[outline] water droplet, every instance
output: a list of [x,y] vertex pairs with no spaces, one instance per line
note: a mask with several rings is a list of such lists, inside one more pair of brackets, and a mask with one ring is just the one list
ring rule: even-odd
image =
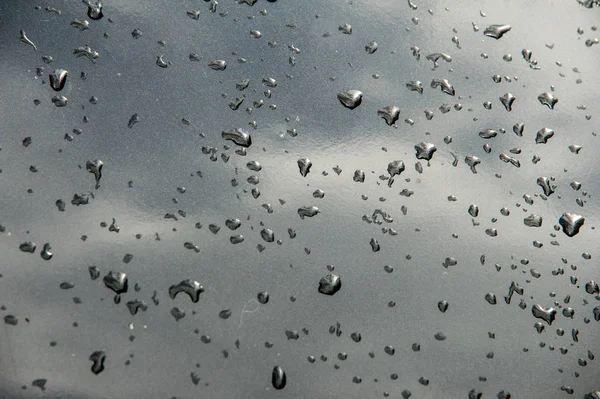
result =
[[390,105],[392,106],[387,106],[379,110],[378,110],[377,114],[385,120],[388,125],[388,126],[392,126],[399,118],[400,114],[400,110],[398,107],[394,106]]
[[33,41],[30,40],[27,36],[24,30],[20,30],[20,40],[25,43],[33,47],[36,52],[37,50],[37,48]]
[[432,159],[433,155],[437,150],[437,148],[434,144],[422,142],[414,146],[414,148],[416,151],[416,157],[417,159],[421,159],[429,161]]
[[346,107],[350,109],[353,109],[357,107],[361,104],[363,96],[363,92],[356,90],[347,90],[349,91],[340,92],[337,96],[338,100]]
[[476,166],[480,164],[481,162],[479,158],[473,155],[470,155],[465,157],[465,162],[470,168],[472,172],[472,173],[476,174],[477,173]]
[[53,257],[53,253],[51,251],[51,247],[49,243],[45,243],[40,253],[40,255],[42,259],[47,261],[51,259]]
[[22,252],[31,253],[35,253],[36,248],[36,244],[33,242],[29,241],[21,243],[19,247],[19,248]]
[[94,3],[88,0],[83,1],[88,7],[87,15],[93,20],[100,20],[103,16],[102,8],[102,4],[99,0]]
[[106,275],[104,276],[103,281],[106,287],[113,291],[117,294],[125,293],[128,289],[128,279],[126,274],[122,272],[115,272],[111,271]]
[[229,140],[240,146],[245,147],[249,147],[252,143],[251,137],[247,130],[240,128],[236,128],[226,131],[222,131],[222,139]]
[[440,87],[440,90],[445,93],[452,96],[455,96],[456,92],[454,88],[449,82],[448,80],[444,79],[432,79],[431,86],[431,88],[435,88]]
[[286,374],[283,369],[279,366],[275,366],[273,369],[272,374],[272,384],[274,388],[278,390],[283,389],[286,385]]
[[348,34],[348,35],[352,34],[352,26],[346,23],[347,24],[342,25],[338,27],[338,30],[344,34]]
[[55,69],[54,72],[49,75],[50,85],[54,91],[59,91],[63,89],[67,79],[68,73],[66,70],[62,69]]
[[538,304],[532,306],[532,313],[534,317],[540,319],[544,321],[550,326],[555,319],[556,315],[556,311],[555,309],[551,307],[545,308]]
[[96,351],[91,354],[89,358],[89,361],[93,362],[92,367],[91,365],[91,370],[94,374],[98,374],[102,372],[104,369],[104,364],[106,357],[106,355],[104,351]]
[[557,99],[553,94],[549,92],[545,92],[545,93],[540,94],[537,98],[539,102],[543,105],[545,105],[550,109],[554,109],[554,107],[558,101],[558,97]]
[[208,66],[212,69],[218,71],[222,71],[226,69],[227,65],[226,61],[224,60],[213,60],[209,62]]
[[509,113],[512,109],[512,105],[514,102],[516,98],[511,93],[507,93],[500,97],[499,96],[500,101],[504,106],[505,108]]
[[297,163],[299,168],[300,174],[305,178],[310,171],[311,166],[312,168],[312,162],[307,158],[300,158],[302,159],[298,159]]
[[491,37],[497,40],[500,39],[503,35],[511,30],[511,26],[509,25],[489,25],[484,31],[484,35]]
[[492,305],[496,305],[497,304],[497,300],[495,294],[491,293],[487,293],[485,296],[485,300],[490,304]]
[[306,206],[298,209],[298,215],[299,215],[302,220],[306,217],[313,217],[317,215],[321,211],[315,206]]
[[172,316],[176,321],[177,322],[181,319],[185,317],[185,312],[181,309],[177,307],[173,307],[170,312],[170,313]]
[[244,239],[243,235],[239,234],[237,235],[231,236],[230,239],[231,244],[238,244],[243,242],[244,240]]
[[448,309],[449,305],[447,301],[443,300],[443,301],[438,302],[438,309],[441,311],[439,312],[445,313]]
[[51,100],[53,104],[57,107],[65,107],[67,104],[68,103],[68,99],[64,96],[60,95],[62,96],[53,96]]
[[86,167],[87,171],[93,174],[95,178],[95,188],[97,189],[101,186],[99,185],[102,175],[103,161],[99,160],[90,160],[86,162]]
[[274,242],[275,238],[274,237],[274,232],[270,229],[262,229],[260,233],[261,236],[264,241],[269,242],[269,243]]
[[90,24],[89,21],[88,21],[84,19],[78,19],[76,18],[71,21],[70,25],[76,28],[81,31],[85,31],[83,30],[89,29]]
[[319,280],[318,292],[327,295],[331,296],[338,292],[341,288],[342,284],[341,280],[339,276],[335,274],[329,274]]
[[78,58],[82,57],[86,57],[87,59],[93,63],[95,63],[95,60],[101,55],[96,51],[92,50],[91,46],[86,45],[85,46],[81,46],[73,50],[72,53]]
[[580,215],[572,213],[565,213],[560,217],[559,222],[560,226],[562,226],[564,232],[567,236],[572,237],[578,234],[585,221],[584,217]]
[[423,83],[420,81],[411,81],[407,83],[406,86],[410,91],[415,91],[419,93],[419,94],[423,94]]
[[146,311],[148,306],[147,305],[144,301],[138,300],[134,300],[133,301],[129,301],[126,305],[131,315],[136,315],[138,311]]
[[188,279],[184,280],[177,284],[169,287],[169,298],[174,299],[181,291],[189,296],[193,303],[198,303],[200,294],[204,292],[203,287],[195,280]]
[[365,51],[370,54],[372,54],[376,52],[378,48],[378,43],[374,42],[376,41],[370,41],[365,47]]
[[479,209],[477,205],[473,204],[471,204],[468,209],[468,213],[473,217],[478,217],[479,211]]
[[545,195],[548,196],[554,193],[554,188],[555,188],[552,184],[550,179],[547,177],[539,177],[537,180],[537,185],[541,187]]
[[550,138],[554,137],[554,132],[553,130],[546,127],[543,128],[537,132],[535,140],[536,144],[546,144]]
[[159,55],[158,57],[157,55],[156,65],[162,68],[166,68],[168,67],[168,63],[163,59],[164,55]]
[[265,291],[263,292],[258,293],[257,298],[258,302],[261,304],[267,304],[269,301],[269,293]]
[[532,214],[523,219],[525,226],[532,227],[540,227],[542,226],[542,222],[543,220],[541,216],[534,214]]

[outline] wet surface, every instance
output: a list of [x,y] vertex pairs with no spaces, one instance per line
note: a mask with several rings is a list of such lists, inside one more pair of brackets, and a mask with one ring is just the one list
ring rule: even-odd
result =
[[551,4],[513,1],[467,4],[451,2],[226,0],[171,4],[159,2],[0,2],[0,63],[4,77],[0,94],[0,190],[3,199],[0,214],[0,396],[15,398],[195,397],[470,398],[580,398],[600,388],[597,363],[600,313],[598,279],[598,144],[599,7],[587,8],[572,0]]

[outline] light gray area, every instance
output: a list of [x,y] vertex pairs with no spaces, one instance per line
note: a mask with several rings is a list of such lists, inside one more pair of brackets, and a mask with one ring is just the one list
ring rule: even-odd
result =
[[[272,398],[351,398],[400,397],[408,389],[414,398],[467,398],[472,389],[493,398],[504,389],[517,398],[579,398],[600,387],[598,358],[581,367],[577,360],[600,355],[600,331],[591,311],[599,302],[584,291],[586,281],[599,280],[598,207],[598,108],[600,45],[587,47],[584,42],[600,35],[591,28],[600,21],[598,8],[587,9],[572,1],[413,1],[417,10],[398,0],[257,1],[254,6],[221,0],[213,14],[207,1],[104,1],[104,18],[91,21],[85,4],[74,1],[6,1],[0,2],[0,170],[0,224],[6,227],[0,239],[0,317],[16,315],[18,325],[0,324],[0,394],[12,398]],[[103,276],[111,270],[128,273],[129,290],[117,305],[102,281],[89,278],[89,265],[97,265]],[[195,304],[182,294],[171,301],[167,288],[185,279],[198,280],[206,290]],[[245,127],[254,141],[244,157],[234,153],[238,146],[221,138],[222,130]],[[565,211],[586,217],[580,233],[571,238],[553,228]],[[538,335],[531,309],[534,304],[557,307],[557,320]],[[327,264],[342,278],[342,289],[332,297],[317,293],[319,280],[328,273]],[[415,144],[433,142],[438,150],[420,175],[415,169]],[[336,94],[350,88],[364,92],[362,104],[353,110],[342,107]],[[64,89],[56,94],[48,85],[48,74],[58,67],[70,72]],[[393,160],[404,160],[406,169],[390,187],[380,178]],[[402,110],[396,127],[389,127],[376,111],[393,104]],[[105,162],[99,190],[84,165],[95,158]],[[94,376],[88,357],[96,350],[106,351],[106,370]],[[276,364],[286,370],[287,386],[278,392],[271,385],[271,371]],[[536,180],[539,176],[555,177],[556,192],[545,201]],[[101,54],[95,63],[73,56],[72,50],[86,44]],[[369,224],[361,219],[380,208],[393,217],[393,223]],[[491,24],[510,24],[513,28],[497,41],[482,33]],[[433,79],[447,79],[457,91],[455,98],[429,86]],[[559,101],[553,111],[540,104],[536,97],[552,88]],[[147,302],[148,310],[132,317],[124,303],[136,298]],[[71,206],[74,193],[92,191],[95,197],[88,205]],[[515,294],[509,306],[503,301],[513,280],[524,287],[524,297]],[[535,144],[535,133],[545,126],[556,132],[547,144]],[[424,57],[437,51],[452,55],[451,64],[439,59],[437,69]],[[322,211],[316,217],[300,219],[297,209],[315,205]],[[522,220],[533,213],[543,216],[542,228],[526,227]],[[302,178],[296,161],[307,156],[313,163],[310,173]],[[260,198],[253,199],[247,177],[259,176]],[[508,113],[498,98],[510,91],[517,99]],[[264,97],[263,77],[278,80],[270,98]],[[90,29],[81,32],[69,24],[74,18],[89,19]],[[270,227],[281,244],[264,242],[259,231]],[[470,154],[482,159],[474,175],[463,160]],[[46,241],[52,245],[53,259],[45,262],[38,253]],[[520,54],[530,48],[540,70],[533,70]],[[484,141],[477,133],[488,128],[507,132]],[[228,62],[225,71],[210,70],[207,63],[220,58]],[[407,90],[406,82],[422,80],[424,94]],[[503,152],[520,160],[520,169],[498,159]],[[37,243],[35,255],[18,250],[25,240]],[[50,100],[55,94],[68,97],[67,107],[55,107]],[[479,205],[478,227],[467,212],[471,203]],[[242,227],[230,232],[224,220],[239,217]],[[461,111],[439,112],[443,103],[464,105]],[[241,94],[247,98],[236,112],[227,105]],[[216,162],[201,151],[204,145],[218,148]],[[177,323],[169,312],[176,305],[187,314]],[[271,301],[260,306],[256,298],[260,291],[269,291]],[[515,122],[525,122],[523,138],[511,132]],[[245,164],[253,159],[263,165],[260,172],[249,171]],[[355,183],[352,178],[355,170],[365,170],[365,183]],[[43,392],[30,384],[37,378],[49,379]],[[116,218],[119,234],[100,227]],[[566,305],[576,309],[573,321],[561,315]],[[248,77],[250,86],[241,93],[235,85]],[[346,22],[354,28],[349,36],[337,30]],[[494,292],[499,303],[491,306],[483,297]],[[298,330],[299,340],[287,340],[286,330]],[[19,39],[23,29],[38,51]],[[364,50],[372,40],[380,45],[374,54]],[[232,246],[229,236],[243,234],[243,242]],[[421,48],[420,62],[411,55],[411,45]],[[130,129],[126,125],[135,112],[141,120]],[[442,267],[447,256],[458,260],[457,266]],[[198,21],[186,16],[187,10],[200,10]],[[369,241],[377,239],[382,250],[373,253]],[[436,304],[448,300],[448,311],[441,314]],[[163,216],[185,210],[177,222]],[[58,212],[55,200],[64,199],[66,212]],[[584,185],[579,192],[568,186],[574,179]],[[155,64],[159,55],[170,65],[162,69]],[[577,155],[568,150],[572,143],[584,147]],[[199,253],[183,247],[187,241],[199,246]],[[359,344],[349,338],[355,330],[363,336]],[[383,352],[386,344],[396,347],[393,357]],[[229,320],[218,317],[223,309],[232,309]],[[212,222],[222,227],[216,235],[208,230]],[[313,198],[316,188],[325,191],[324,199]],[[512,77],[494,84],[493,74]],[[342,336],[328,333],[339,322]],[[401,189],[414,190],[412,197],[399,196]],[[572,340],[571,329],[579,329],[579,343]],[[72,290],[58,288],[65,281],[75,284]],[[36,66],[45,66],[44,76],[36,77]],[[382,233],[382,227],[395,229],[397,236]],[[199,385],[192,384],[191,371],[201,378]],[[201,56],[200,62],[189,61],[190,52]],[[425,118],[424,109],[435,112],[432,121]],[[48,66],[41,59],[47,54],[55,60]],[[25,148],[21,141],[30,135],[33,143]],[[129,264],[122,261],[126,253],[135,255]],[[446,335],[444,342],[433,338],[438,331]],[[260,30],[262,38],[252,38],[250,30]],[[496,238],[484,233],[496,227]],[[159,306],[150,298],[158,291]],[[560,390],[571,386],[573,396]],[[298,232],[291,240],[286,229]],[[296,138],[285,132],[297,128]],[[61,14],[44,11],[54,6]],[[522,199],[531,194],[532,206]],[[459,37],[460,49],[450,39]]]

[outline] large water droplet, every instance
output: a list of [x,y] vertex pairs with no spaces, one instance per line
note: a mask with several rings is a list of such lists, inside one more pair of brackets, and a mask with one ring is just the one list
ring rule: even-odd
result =
[[572,213],[565,213],[560,217],[559,222],[560,226],[562,226],[564,232],[567,236],[572,237],[578,234],[585,221],[584,217],[580,215]]
[[234,128],[227,131],[222,131],[222,139],[229,140],[240,146],[245,147],[249,147],[252,143],[251,137],[247,130],[240,128]]
[[400,114],[400,109],[395,106],[391,105],[383,108],[378,111],[377,114],[385,120],[388,125],[388,126],[392,126],[399,118]]
[[302,158],[297,161],[300,173],[305,178],[310,171],[311,166],[312,168],[312,162],[307,158]]
[[350,109],[353,109],[357,107],[361,104],[363,96],[363,92],[356,90],[347,90],[349,91],[340,92],[337,96],[338,100],[346,107]]
[[545,308],[538,304],[537,304],[532,307],[532,313],[534,317],[542,320],[551,325],[552,323],[555,319],[556,315],[556,311],[555,309],[551,307]]
[[332,296],[340,290],[342,285],[341,280],[339,276],[335,274],[328,274],[319,281],[318,291],[323,294]]
[[509,25],[489,25],[484,31],[484,35],[491,37],[497,40],[500,39],[503,35],[511,30],[511,26]]
[[93,362],[92,367],[91,365],[91,370],[94,374],[98,374],[102,372],[104,369],[104,364],[106,357],[106,355],[104,351],[98,351],[94,352],[90,355],[89,360]]
[[54,91],[59,91],[63,89],[67,79],[68,73],[65,69],[56,69],[49,75],[50,85]]
[[279,366],[275,366],[273,369],[272,374],[272,385],[275,389],[279,390],[284,388],[286,385],[286,374],[283,369]]

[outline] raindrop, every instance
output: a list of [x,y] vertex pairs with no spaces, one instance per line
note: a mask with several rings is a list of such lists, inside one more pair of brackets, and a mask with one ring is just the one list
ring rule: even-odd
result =
[[400,114],[400,110],[398,107],[394,106],[390,105],[392,106],[387,106],[381,109],[377,112],[378,116],[382,117],[386,122],[388,126],[392,126],[399,118]]
[[560,226],[562,226],[564,232],[567,236],[572,237],[578,234],[586,219],[583,216],[572,213],[565,213],[560,217],[559,222]]
[[182,281],[178,284],[170,286],[169,289],[169,298],[174,299],[181,291],[189,296],[193,303],[198,303],[200,294],[204,292],[203,287],[195,280],[188,279]]
[[545,308],[538,304],[537,304],[532,307],[532,313],[534,317],[542,320],[551,325],[552,323],[555,319],[556,315],[556,311],[555,309],[551,307]]
[[49,75],[50,85],[54,91],[59,91],[63,89],[67,79],[68,73],[66,70],[62,69],[56,69],[54,72]]
[[319,284],[318,291],[319,293],[331,296],[338,292],[341,288],[342,284],[339,276],[335,274],[329,274],[319,280]]
[[305,178],[310,171],[311,166],[312,168],[312,162],[307,158],[302,158],[297,161],[300,173]]
[[94,352],[90,355],[89,360],[93,363],[91,367],[91,371],[95,374],[97,374],[101,373],[104,369],[104,364],[106,357],[106,355],[104,351],[97,351],[95,352]]
[[272,374],[272,384],[275,389],[279,390],[284,388],[286,384],[286,374],[283,369],[279,366],[275,366],[273,369]]
[[346,107],[350,109],[353,109],[357,107],[361,104],[363,96],[363,92],[356,90],[347,90],[349,91],[340,92],[337,96],[338,100]]
[[504,36],[503,35],[511,30],[511,26],[509,25],[489,25],[484,31],[484,35],[491,37],[497,40]]
[[549,92],[545,92],[545,93],[540,94],[537,98],[539,102],[543,105],[545,105],[550,109],[554,109],[554,107],[558,101],[558,100],[553,94]]

